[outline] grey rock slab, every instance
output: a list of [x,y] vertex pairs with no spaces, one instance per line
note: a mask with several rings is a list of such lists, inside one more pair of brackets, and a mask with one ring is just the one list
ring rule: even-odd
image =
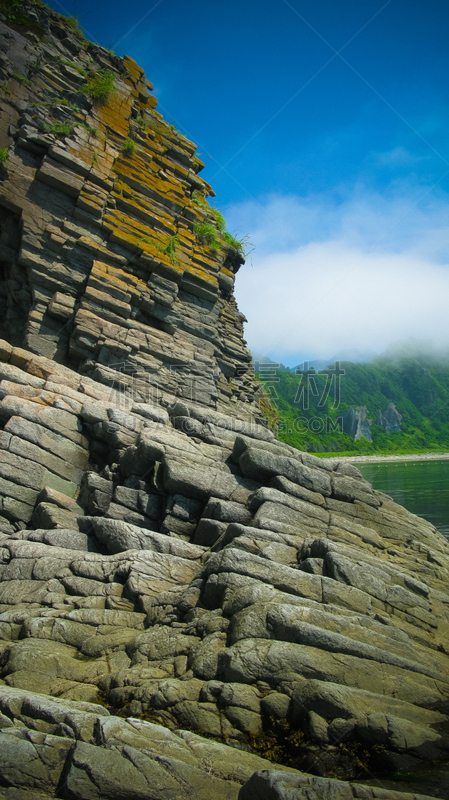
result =
[[[43,487],[46,471],[43,466],[32,462],[26,458],[4,449],[0,450],[0,477],[7,481],[11,481],[28,488],[31,497],[32,490],[39,490]],[[30,502],[27,498],[27,488],[23,489],[23,501]],[[5,442],[5,436],[4,432],[0,432],[0,445]]]
[[44,532],[42,540],[47,545],[87,552],[94,549],[93,540],[85,534],[77,530],[69,529],[59,528]]
[[314,711],[310,711],[308,717],[308,732],[312,740],[321,744],[326,744],[329,742],[328,725],[326,721]]
[[93,633],[91,626],[75,622],[61,618],[55,618],[41,617],[32,619],[25,620],[23,627],[23,635],[32,639],[52,640],[78,649],[81,649],[85,641],[92,637]]
[[276,542],[271,542],[261,549],[261,553],[262,557],[266,558],[276,563],[291,566],[297,566],[297,559],[298,551],[296,547],[292,547]]
[[[7,445],[7,449],[12,453],[25,458],[47,468],[51,472],[74,483],[80,483],[83,474],[82,470],[75,467],[69,462],[60,458],[47,450],[39,447],[26,440],[15,436],[11,436]],[[0,447],[3,447],[3,442],[0,438]]]
[[415,659],[408,659],[371,644],[364,643],[348,637],[334,631],[324,630],[315,625],[296,619],[292,619],[294,612],[287,621],[282,608],[278,606],[267,612],[267,628],[273,631],[275,638],[286,641],[294,641],[300,644],[316,647],[330,652],[343,653],[378,662],[388,664],[432,677],[437,680],[441,677],[437,671],[426,664],[421,664]]
[[[82,654],[90,659],[101,659],[105,658],[107,660],[121,652],[125,656],[129,645],[132,644],[136,634],[136,630],[127,628],[111,628],[109,633],[104,627],[98,634],[91,629],[91,635],[83,641],[80,649]],[[123,665],[126,669],[129,659],[127,664]],[[107,672],[104,668],[102,672]]]
[[123,589],[123,585],[115,582],[107,583],[102,582],[70,575],[63,575],[60,579],[67,592],[76,596],[101,596],[106,597],[111,596],[121,596]]
[[219,706],[237,706],[258,713],[260,712],[260,701],[257,690],[252,687],[236,683],[229,683],[224,684],[218,699]]
[[74,415],[61,409],[40,404],[24,398],[20,398],[11,396],[6,396],[0,402],[0,418],[6,421],[11,417],[16,416],[22,417],[33,423],[41,425],[56,433],[61,434],[76,444],[80,445],[87,446],[87,442],[81,432],[81,424]]
[[142,629],[146,614],[135,612],[130,612],[108,609],[80,608],[82,609],[76,609],[64,615],[66,619],[94,626],[112,626]]
[[55,161],[46,156],[43,162],[36,174],[36,178],[51,187],[58,190],[71,197],[77,198],[79,195],[84,183],[83,179],[74,175],[71,170],[61,166]]
[[155,526],[155,521],[138,512],[131,509],[128,506],[113,502],[111,502],[108,507],[105,516],[109,519],[120,521],[131,524],[142,529],[151,528]]
[[295,534],[281,533],[251,526],[243,525],[239,523],[230,523],[223,538],[219,543],[221,549],[230,544],[238,538],[244,538],[260,543],[265,543],[272,542],[286,545],[287,547],[297,548],[301,547],[304,541],[303,535],[299,534]]
[[88,453],[85,447],[78,445],[65,436],[50,430],[42,425],[19,416],[11,416],[5,426],[4,430],[53,454],[68,463],[81,470],[86,468],[88,460]]
[[178,494],[190,496],[195,499],[203,500],[213,496],[221,499],[234,501],[242,504],[246,503],[251,492],[257,489],[258,485],[241,477],[230,474],[220,469],[212,469],[207,464],[203,468],[181,461],[166,458],[164,468],[164,484],[166,491],[172,494]]
[[109,717],[109,712],[103,706],[85,702],[76,702],[35,693],[31,694],[26,691],[4,686],[0,690],[0,707],[7,715],[18,718],[23,714],[32,718],[46,720],[53,723],[65,722],[68,714],[96,715],[93,718]]
[[329,523],[330,516],[329,512],[317,505],[289,495],[274,488],[268,487],[262,487],[255,492],[251,497],[249,503],[249,508],[251,512],[256,512],[262,504],[268,502],[287,506],[293,510],[298,512],[302,515],[315,519],[326,525]]
[[41,603],[44,599],[47,593],[47,584],[45,581],[29,580],[12,580],[0,584],[0,603],[12,605],[23,602],[26,603]]
[[219,653],[219,660],[217,678],[226,681],[242,682],[251,684],[261,680],[269,682],[270,686],[279,685],[283,681],[291,682],[302,678],[339,683],[381,694],[391,695],[395,693],[399,699],[408,699],[413,692],[417,703],[425,704],[432,695],[435,701],[441,695],[432,679],[405,671],[385,663],[381,671],[375,662],[345,654],[337,655],[305,645],[259,639],[248,639],[237,643]]
[[346,461],[336,461],[332,459],[332,465],[333,471],[339,474],[352,478],[359,479],[363,480],[363,476],[359,469],[352,464]]
[[381,502],[373,495],[372,488],[367,482],[334,475],[332,478],[332,495],[336,498],[348,502],[352,502],[356,500],[363,502],[371,506],[376,507],[380,506]]
[[283,719],[287,718],[291,704],[290,697],[282,693],[274,691],[261,699],[261,709],[263,714],[268,717],[272,717],[275,719]]
[[132,656],[137,652],[151,660],[159,661],[168,658],[173,658],[179,655],[187,655],[191,649],[197,645],[199,641],[197,637],[184,634],[176,629],[171,629],[167,627],[159,627],[150,629],[138,635],[128,649],[129,654]]
[[277,474],[270,482],[270,487],[293,496],[310,503],[324,507],[325,505],[325,500],[323,496],[317,492],[314,492],[289,480],[283,476]]
[[148,595],[155,597],[161,592],[169,590],[175,587],[181,587],[191,583],[199,570],[199,565],[191,560],[156,552],[133,552],[134,557],[130,563],[130,570],[129,577],[126,583],[126,590],[131,596]]
[[283,602],[302,605],[320,605],[315,601],[273,589],[271,585],[243,574],[238,574],[227,572],[217,574],[211,573],[207,579],[201,594],[201,600],[207,608],[212,609],[222,608],[223,613],[228,617],[236,614],[243,609],[256,603]]
[[282,455],[277,456],[260,448],[249,446],[242,454],[239,459],[239,464],[243,472],[247,477],[263,481],[267,481],[278,475],[284,476],[294,483],[301,485],[310,490],[325,496],[330,496],[332,492],[330,478],[325,470],[311,468],[290,457]]
[[310,680],[295,689],[292,696],[292,701],[294,712],[299,718],[306,711],[314,710],[318,714],[327,719],[341,718],[346,719],[362,719],[374,711],[391,714],[399,718],[421,725],[434,725],[442,721],[442,716],[435,711],[429,710],[381,693],[377,694],[368,690],[362,690],[349,686],[316,680]]
[[10,363],[0,363],[0,380],[32,387],[40,389],[45,385],[45,380],[29,373]]
[[261,734],[263,730],[262,721],[260,714],[242,707],[228,706],[225,709],[226,717],[233,726],[246,735],[256,736]]
[[181,495],[175,494],[168,498],[167,503],[167,510],[175,517],[184,521],[193,521],[198,519],[201,513],[203,507],[202,503],[197,500]]
[[158,691],[154,696],[152,701],[155,708],[168,708],[173,706],[183,700],[198,700],[203,684],[202,680],[192,679],[182,681],[175,679],[171,679],[159,683]]
[[188,744],[190,750],[198,760],[201,767],[205,769],[210,768],[215,775],[241,783],[246,782],[253,772],[270,766],[270,762],[256,755],[234,748],[230,751],[229,747],[218,742],[208,741],[208,747],[204,748],[204,738],[190,731],[181,730],[176,732],[179,737]]
[[331,513],[331,522],[328,533],[328,537],[333,540],[343,541],[361,548],[365,544],[377,549],[384,550],[385,544],[381,536],[373,529],[358,523],[353,519],[346,517],[341,514]]
[[48,486],[45,486],[40,493],[38,497],[38,502],[45,502],[50,503],[75,514],[82,514],[82,509],[78,503],[74,500],[72,496],[69,496],[59,491]]
[[[0,477],[0,494],[9,501],[15,500],[19,501],[18,508],[22,505],[26,516],[22,517],[19,512],[19,518],[28,522],[39,493],[39,488],[32,489],[22,483],[15,480],[10,480]],[[26,473],[18,468],[16,472],[10,462],[2,468],[4,473],[10,472],[13,473],[12,478],[21,477],[24,482]],[[6,505],[4,510],[7,511]]]
[[36,737],[38,741],[34,742],[19,738],[7,733],[0,733],[0,772],[3,781],[10,785],[43,791],[54,791],[59,782],[68,752],[72,746],[71,741],[57,737],[49,736]]
[[135,548],[148,550],[194,560],[200,559],[204,552],[204,548],[152,531],[143,531],[136,526],[120,521],[106,519],[99,517],[85,517],[82,524],[102,543],[106,545],[111,553],[116,553]]
[[384,800],[432,800],[430,796],[386,790],[382,787],[361,785],[303,774],[290,774],[280,770],[266,769],[254,773],[249,780],[240,790],[238,800],[303,800],[307,798],[311,800],[353,800],[353,798],[362,798],[366,800],[374,800],[378,798]]
[[102,746],[117,747],[128,745],[142,750],[147,749],[161,757],[177,759],[196,766],[198,762],[182,739],[167,728],[136,718],[123,719],[118,717],[111,716],[98,719],[97,728],[97,740]]
[[[328,527],[327,523],[319,519],[315,516],[296,510],[285,504],[276,502],[266,501],[258,508],[253,520],[253,524],[258,527],[283,533],[307,536],[326,536]],[[309,504],[304,504],[306,512]],[[301,503],[298,499],[296,502]]]
[[[449,739],[435,730],[429,729],[429,727],[415,724],[403,719],[398,719],[387,713],[386,718],[388,726],[388,740],[387,744],[394,750],[401,752],[406,752],[424,759],[438,759],[447,754],[449,750]],[[370,717],[367,721],[369,726]]]
[[203,517],[210,519],[214,519],[229,522],[248,524],[252,517],[251,513],[244,505],[230,501],[212,497],[209,500],[203,512]]
[[203,732],[207,735],[218,738],[223,736],[229,737],[236,733],[235,729],[223,713],[220,714],[215,703],[208,702],[182,701],[174,707],[173,711],[180,726],[190,729]]
[[[77,523],[77,514],[62,508],[55,504],[49,503],[39,503],[36,507],[33,513],[32,522],[36,527],[49,529],[61,527],[65,529],[74,527]],[[76,488],[75,486],[72,493],[76,494]],[[64,488],[68,491],[67,487]]]
[[188,666],[198,678],[209,681],[214,680],[217,676],[218,668],[219,654],[226,645],[226,633],[216,632],[206,636],[200,641],[194,642],[188,655]]
[[303,463],[306,454],[293,447],[272,439],[262,443],[255,441],[251,438],[242,434],[238,434],[235,439],[232,456],[235,462],[238,463],[240,457],[248,447],[256,447],[275,456],[286,456],[293,458],[301,464]]
[[269,584],[282,591],[316,600],[321,602],[322,597],[321,580],[320,576],[310,575],[289,567],[272,563],[265,559],[241,551],[233,548],[226,548],[225,550],[212,556],[205,566],[206,574],[225,572],[230,572],[251,577]]
[[193,542],[204,547],[213,547],[220,538],[226,531],[228,523],[214,519],[210,519],[202,518],[199,522],[193,538]]
[[153,405],[146,403],[133,403],[132,408],[132,413],[136,414],[153,422],[165,425],[169,424],[169,415],[167,411],[159,406]]
[[[363,562],[355,563],[335,552],[328,552],[324,561],[324,574],[334,579],[354,586],[363,590],[377,599],[411,615],[434,627],[438,624],[430,613],[430,606],[424,598],[399,585],[389,586],[389,575],[381,569],[370,566],[369,571],[363,568]],[[386,578],[388,583],[382,579]]]
[[[40,541],[14,539],[10,538],[5,544],[12,558],[28,558],[32,559],[49,558],[60,561],[61,566],[68,566],[72,560],[76,560],[80,558],[80,553],[76,549],[72,550],[55,545],[50,546]],[[91,558],[97,554],[89,554]],[[100,561],[104,556],[98,556]]]

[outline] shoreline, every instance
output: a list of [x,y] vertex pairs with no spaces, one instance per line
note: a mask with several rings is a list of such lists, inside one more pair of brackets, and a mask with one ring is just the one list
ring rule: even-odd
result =
[[386,462],[420,461],[437,460],[445,460],[449,459],[449,453],[436,454],[434,453],[420,453],[422,454],[377,456],[375,455],[356,456],[352,457],[348,456],[342,458],[334,457],[327,459],[321,459],[335,462],[365,463]]

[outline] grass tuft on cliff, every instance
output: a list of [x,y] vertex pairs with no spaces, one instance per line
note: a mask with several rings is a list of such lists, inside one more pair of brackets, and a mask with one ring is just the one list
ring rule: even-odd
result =
[[220,243],[218,237],[218,229],[211,223],[206,222],[194,225],[194,231],[197,236],[200,243],[207,245],[211,251],[218,251],[220,248]]
[[86,83],[81,88],[81,92],[90,97],[94,102],[101,103],[106,103],[114,92],[115,90],[115,77],[113,73],[105,70],[102,70],[91,76]]
[[[30,31],[37,33],[40,37],[44,32],[43,28],[36,22],[36,18],[32,16],[23,8],[24,4],[21,0],[0,0],[0,12],[4,15],[6,23],[11,27],[19,32]],[[44,6],[40,3],[36,3],[35,5]]]
[[[192,201],[208,212],[209,215],[213,217],[215,224],[223,239],[224,243],[236,250],[240,255],[245,256],[245,251],[244,242],[238,239],[226,230],[226,222],[222,213],[216,208],[210,206],[206,199],[197,189],[192,194]],[[195,226],[194,230],[200,240],[205,241],[209,246],[211,250],[218,250],[221,246],[216,233],[213,223],[206,223]],[[210,245],[209,239],[213,240],[213,246]]]
[[128,156],[132,155],[135,151],[137,147],[137,143],[133,140],[127,139],[122,146],[121,150],[124,155]]

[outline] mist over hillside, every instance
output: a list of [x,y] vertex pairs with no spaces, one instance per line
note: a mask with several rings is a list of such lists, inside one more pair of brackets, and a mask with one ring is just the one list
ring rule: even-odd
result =
[[[447,420],[449,404],[449,350],[430,343],[410,340],[390,346],[386,352],[364,363],[358,363],[338,358],[300,364],[297,369],[269,370],[270,375],[264,375],[262,370],[260,376],[279,414],[279,435],[282,440],[297,447],[314,452],[352,452],[356,453],[441,451],[449,448],[449,428]],[[350,410],[365,409],[372,441],[363,434],[355,441],[341,421]],[[390,433],[382,429],[382,417],[392,403],[401,418],[400,429]]]

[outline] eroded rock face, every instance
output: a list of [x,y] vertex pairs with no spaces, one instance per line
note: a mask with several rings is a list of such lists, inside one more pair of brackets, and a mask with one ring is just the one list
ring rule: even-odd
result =
[[[428,522],[409,514],[363,480],[356,467],[320,460],[275,441],[265,428],[192,405],[183,410],[194,425],[181,429],[177,407],[165,409],[124,401],[123,395],[48,359],[2,343],[1,352],[0,515],[0,678],[6,690],[52,695],[67,701],[99,702],[130,716],[144,717],[171,730],[187,729],[261,752],[303,770],[356,779],[363,774],[361,752],[367,769],[382,774],[448,758],[448,544]],[[89,461],[104,445],[111,455],[100,473],[93,471]]]
[[[27,71],[39,45],[53,62],[68,46],[73,62],[89,65],[88,57],[116,72],[117,93],[111,106],[86,105],[84,119],[109,131],[100,157],[89,163],[92,134],[79,127],[64,142],[41,130],[27,107],[33,92],[72,91],[81,73],[59,60],[61,77],[44,66],[7,101],[10,115],[28,114],[10,150],[2,192],[10,214],[22,215],[21,244],[17,252],[11,218],[7,270],[25,269],[30,293],[16,307],[14,298],[2,290],[4,336],[0,348],[0,797],[14,800],[51,794],[66,798],[231,798],[320,796],[381,797],[356,781],[363,777],[409,771],[448,760],[449,627],[448,543],[429,523],[408,513],[369,485],[354,466],[319,459],[276,441],[260,419],[247,366],[240,319],[230,335],[233,304],[228,266],[238,253],[212,251],[196,242],[192,225],[204,209],[188,199],[193,186],[206,190],[196,174],[193,147],[152,111],[145,127],[132,121],[151,103],[141,70],[75,38],[43,10],[48,26],[41,45],[3,31],[4,72],[19,52]],[[179,235],[178,263],[138,237],[160,237],[176,230]],[[192,363],[205,365],[201,392],[192,398],[188,392]],[[271,771],[258,753],[291,768],[292,780]],[[182,390],[176,396],[171,368],[183,352],[187,372],[176,373]],[[118,342],[132,374],[112,368],[106,350],[118,359]],[[126,174],[136,194],[117,194],[116,174]],[[211,316],[200,332],[194,311],[204,300]],[[138,143],[138,154],[120,155],[120,145],[130,134]],[[166,387],[157,395],[148,392],[149,374]],[[145,387],[132,372],[137,362],[145,369]],[[328,781],[328,774],[353,782]]]
[[401,424],[402,416],[396,408],[394,403],[390,403],[384,413],[377,411],[376,423],[381,429],[387,433],[399,432],[401,429]]
[[[232,294],[235,274],[244,260],[239,251],[224,241],[205,198],[215,193],[197,174],[204,165],[195,155],[196,146],[163,120],[142,70],[129,58],[119,59],[100,46],[61,33],[61,22],[33,1],[20,4],[40,21],[42,40],[17,33],[0,22],[0,140],[9,152],[0,174],[0,336],[110,385],[132,393],[135,401],[187,398],[214,409],[228,410],[249,420],[259,415],[250,370],[250,354],[242,339],[244,317],[238,311]],[[86,88],[106,74],[111,76],[113,91],[101,102]],[[208,230],[216,233],[216,243],[210,246]]]
[[349,410],[342,412],[339,418],[342,424],[343,432],[348,435],[356,441],[357,441],[361,438],[365,438],[369,441],[372,441],[372,436],[370,426],[372,421],[368,417],[368,410],[366,406],[353,408],[352,406]]

